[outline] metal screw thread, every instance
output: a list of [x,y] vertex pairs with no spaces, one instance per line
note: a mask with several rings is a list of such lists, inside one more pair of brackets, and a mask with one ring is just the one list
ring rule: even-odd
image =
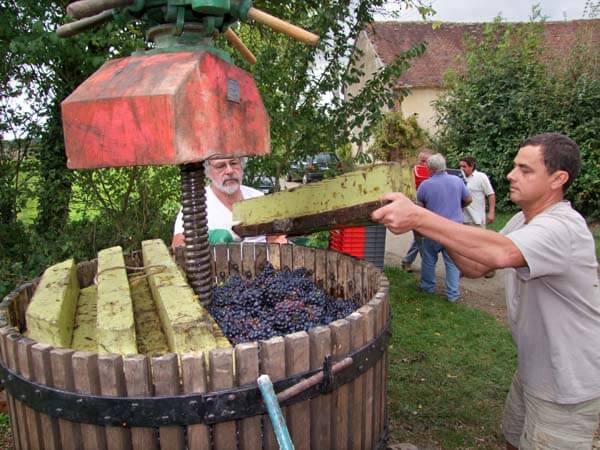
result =
[[185,243],[184,252],[184,268],[190,285],[199,298],[202,304],[209,304],[211,300],[212,281],[211,266],[211,259],[208,235],[205,188],[205,175],[203,163],[184,164],[181,168],[182,200],[182,211]]

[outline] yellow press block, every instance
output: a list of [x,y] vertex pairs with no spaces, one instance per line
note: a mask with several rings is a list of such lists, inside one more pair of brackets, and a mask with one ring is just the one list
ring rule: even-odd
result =
[[415,192],[415,184],[410,166],[397,163],[387,163],[371,166],[333,178],[264,196],[246,200],[233,204],[233,221],[240,223],[232,228],[240,236],[283,233],[292,234],[302,234],[323,229],[329,229],[369,222],[372,210],[379,206],[379,198],[386,192],[401,192],[413,199]]
[[74,259],[69,259],[46,269],[35,292],[26,312],[27,334],[31,339],[58,347],[69,347],[73,336],[74,316],[80,289],[77,277],[76,266]]
[[124,258],[121,247],[118,246],[103,250],[98,253],[98,268],[97,315],[96,323],[97,327],[97,348],[99,352],[104,352],[124,354],[136,354],[137,350],[134,318],[132,302]]
[[151,240],[142,242],[142,253],[149,284],[171,352],[182,353],[197,351],[207,351],[216,347],[231,346],[224,336],[210,315],[200,304],[196,296],[178,267],[171,258],[167,248],[162,240]]

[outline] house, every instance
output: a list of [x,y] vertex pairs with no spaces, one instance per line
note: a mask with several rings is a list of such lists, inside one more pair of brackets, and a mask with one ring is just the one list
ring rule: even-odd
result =
[[[485,24],[481,23],[442,23],[436,28],[429,22],[375,22],[360,34],[355,46],[363,53],[356,65],[362,68],[364,75],[359,82],[348,87],[344,94],[351,96],[359,92],[366,82],[382,67],[389,63],[400,53],[409,49],[416,43],[427,42],[427,49],[422,56],[412,60],[412,67],[403,74],[397,81],[398,86],[410,88],[410,93],[398,106],[406,116],[418,114],[418,123],[431,133],[435,133],[436,113],[431,103],[443,92],[443,74],[449,69],[459,70],[464,69],[463,55],[465,50],[464,39],[466,34],[476,37],[481,37]],[[583,38],[600,45],[600,19],[595,19],[544,23],[544,37],[543,46],[546,52],[542,59],[554,65],[557,61],[564,60],[564,56],[572,46]]]

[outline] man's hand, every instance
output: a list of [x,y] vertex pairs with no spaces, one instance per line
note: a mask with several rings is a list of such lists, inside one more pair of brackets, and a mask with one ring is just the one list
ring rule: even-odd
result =
[[495,218],[495,216],[494,212],[490,211],[487,215],[487,219],[486,223],[489,224],[493,223]]
[[423,209],[415,204],[409,199],[401,193],[388,193],[379,198],[382,201],[390,201],[392,202],[374,211],[371,216],[374,221],[381,223],[392,232],[396,234],[400,234],[414,229],[419,225],[420,214]]

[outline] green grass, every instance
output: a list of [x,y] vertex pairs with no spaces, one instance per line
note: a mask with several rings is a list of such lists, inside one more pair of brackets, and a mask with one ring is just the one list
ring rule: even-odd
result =
[[410,442],[420,447],[440,447],[444,449],[490,449],[503,448],[504,442],[500,429],[501,416],[504,400],[516,367],[516,353],[509,331],[488,314],[461,304],[450,304],[441,297],[420,292],[415,277],[397,269],[387,268],[386,273],[390,280],[390,299],[393,317],[393,334],[390,351],[389,394],[391,442]]

